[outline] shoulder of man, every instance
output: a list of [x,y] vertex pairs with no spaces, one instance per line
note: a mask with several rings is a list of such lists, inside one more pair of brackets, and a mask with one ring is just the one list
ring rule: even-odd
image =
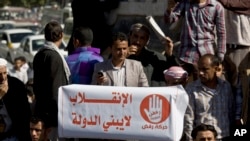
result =
[[38,51],[36,55],[34,57],[34,61],[36,57],[37,58],[44,58],[42,57],[51,58],[61,58],[60,54],[57,54],[59,53],[53,50],[48,49],[44,49],[39,51]]
[[25,87],[24,83],[22,81],[15,77],[8,75],[8,80],[9,86],[18,86]]
[[136,60],[130,59],[126,59],[127,64],[128,63],[135,64],[141,64],[141,62]]
[[8,76],[8,85],[9,89],[7,93],[8,93],[8,96],[7,97],[11,96],[9,97],[12,97],[13,96],[17,98],[19,97],[19,98],[23,96],[27,97],[25,96],[27,96],[26,91],[25,85],[22,81],[15,77],[13,77],[9,75]]

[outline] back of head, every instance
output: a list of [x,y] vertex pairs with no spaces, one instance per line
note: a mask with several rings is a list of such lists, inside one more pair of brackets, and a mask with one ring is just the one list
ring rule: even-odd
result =
[[93,32],[90,28],[86,27],[79,27],[75,29],[73,36],[75,39],[78,39],[82,46],[89,45],[91,45],[93,40]]
[[45,39],[48,41],[55,42],[60,41],[58,40],[62,39],[63,35],[63,30],[61,26],[58,22],[54,21],[52,21],[48,23],[47,24],[45,27],[44,31],[45,35]]

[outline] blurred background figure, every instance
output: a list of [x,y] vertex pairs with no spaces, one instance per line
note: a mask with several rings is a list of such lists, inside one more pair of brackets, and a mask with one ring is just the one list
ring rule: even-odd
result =
[[164,76],[166,83],[167,86],[179,85],[183,85],[183,87],[185,86],[188,80],[188,75],[187,71],[185,71],[182,67],[178,66],[173,66],[168,69],[164,70]]
[[9,74],[10,75],[17,78],[23,82],[25,84],[27,83],[28,79],[27,70],[26,72],[23,68],[22,70],[23,63],[22,59],[23,59],[22,57],[18,57],[14,59],[14,65],[12,69],[10,69]]
[[22,70],[28,72],[29,68],[29,64],[27,62],[26,58],[24,56],[20,56],[19,58],[21,61],[21,65],[22,63],[21,68]]
[[[250,31],[249,33],[250,27],[250,0],[239,0],[235,1],[231,0],[217,0],[225,7],[225,14],[226,32],[228,36],[226,36],[226,41],[227,51],[225,57],[224,63],[225,71],[225,76],[226,78],[232,86],[232,88],[236,101],[241,104],[236,105],[240,109],[242,109],[241,113],[239,113],[240,117],[243,121],[243,123],[250,127],[250,112],[249,108],[250,104],[249,100],[249,84],[250,68],[249,63],[250,59],[249,55],[250,51]],[[240,119],[236,125],[241,125]]]
[[222,63],[220,63],[218,67],[216,75],[218,76],[216,77],[222,78],[220,79],[226,80],[225,77],[225,72],[224,67]]

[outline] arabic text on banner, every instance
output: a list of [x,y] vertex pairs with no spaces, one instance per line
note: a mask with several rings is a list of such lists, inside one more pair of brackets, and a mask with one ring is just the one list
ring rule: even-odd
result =
[[73,85],[66,86],[59,87],[59,102],[58,100],[59,112],[58,114],[59,122],[58,132],[60,137],[77,138],[91,138],[114,139],[122,139],[157,140],[176,141],[180,139],[183,131],[183,121],[184,115],[188,102],[188,97],[185,91],[181,85],[169,87],[119,87],[107,86]]

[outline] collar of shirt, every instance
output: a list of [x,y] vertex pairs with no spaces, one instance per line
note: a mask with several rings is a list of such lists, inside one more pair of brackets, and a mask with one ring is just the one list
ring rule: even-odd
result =
[[113,70],[119,70],[123,68],[125,68],[126,64],[125,66],[126,62],[126,58],[125,60],[121,67],[115,67],[113,64],[111,59],[109,60],[113,68]]
[[220,91],[218,90],[224,87],[221,85],[224,85],[225,81],[219,78],[217,78],[217,84],[216,89],[213,89],[209,88],[203,84],[201,82],[199,78],[197,81],[198,82],[193,85],[196,87],[198,87],[205,91],[211,92],[209,93],[212,94],[216,94],[217,91]]

